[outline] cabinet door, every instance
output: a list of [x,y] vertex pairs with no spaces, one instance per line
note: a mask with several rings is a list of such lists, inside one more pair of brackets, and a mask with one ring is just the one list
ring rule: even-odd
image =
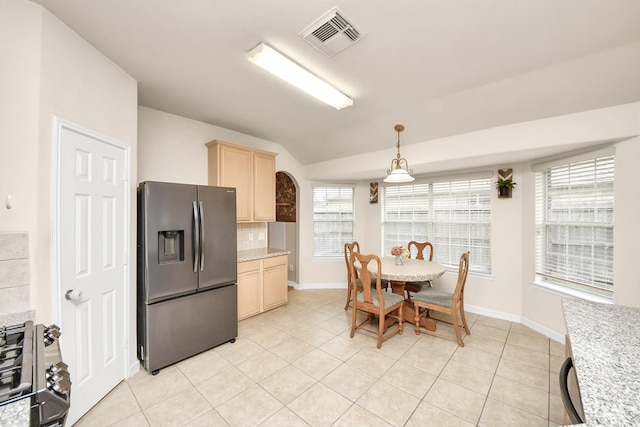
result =
[[260,304],[261,300],[261,296],[260,292],[261,288],[261,283],[260,270],[256,270],[238,274],[238,320],[240,320],[260,313],[261,309]]
[[271,222],[275,221],[275,193],[276,189],[275,176],[275,156],[271,154],[266,153],[254,152],[254,177],[253,182],[254,196],[254,215],[253,220],[258,221]]
[[287,274],[287,256],[281,256],[283,257],[268,258],[264,260],[263,285],[263,310],[267,310],[287,303],[288,299]]
[[236,188],[236,199],[237,221],[252,221],[252,204],[253,200],[252,196],[253,192],[252,188],[253,168],[251,151],[237,148],[221,144],[219,165],[220,171],[220,186],[231,187]]

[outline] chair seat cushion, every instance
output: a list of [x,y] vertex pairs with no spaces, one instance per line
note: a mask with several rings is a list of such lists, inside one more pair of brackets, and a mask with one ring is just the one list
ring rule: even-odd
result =
[[[402,296],[394,293],[384,292],[384,309],[387,309],[396,304],[404,300]],[[380,302],[378,298],[377,292],[372,290],[372,302],[376,307],[380,307]],[[357,296],[357,302],[364,302],[364,294],[360,291]]]
[[419,292],[415,293],[412,297],[414,301],[420,301],[437,305],[451,308],[453,296],[453,294],[449,292],[444,291],[431,288],[425,288]]
[[413,292],[418,292],[424,289],[431,287],[431,282],[429,281],[410,281],[405,283],[405,289],[409,290]]

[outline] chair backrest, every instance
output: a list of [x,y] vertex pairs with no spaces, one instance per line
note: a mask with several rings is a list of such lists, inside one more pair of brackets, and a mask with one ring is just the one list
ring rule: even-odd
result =
[[[351,253],[350,258],[349,266],[351,273],[351,285],[355,292],[362,292],[364,296],[364,302],[371,304],[373,288],[370,286],[357,287],[357,271],[355,267],[355,261],[357,260],[361,266],[360,273],[361,283],[375,283],[376,285],[375,291],[382,306],[384,306],[384,300],[381,283],[381,262],[379,257],[373,254],[369,255],[364,255],[355,251]],[[368,266],[370,262],[375,262],[377,265],[377,270],[375,282],[372,279]],[[354,297],[354,305],[356,299]]]
[[417,254],[416,259],[424,260],[424,252],[425,248],[429,247],[429,256],[428,260],[431,261],[433,260],[433,245],[429,242],[424,242],[422,243],[414,241],[408,242],[408,250],[411,255],[412,247],[416,246]]
[[[355,241],[351,243],[344,243],[344,252],[345,260],[347,271],[347,277],[348,281],[347,282],[348,286],[351,286],[351,279],[350,258],[350,254],[354,252],[360,252],[359,242]],[[357,271],[354,270],[356,279],[358,278]]]
[[462,254],[460,258],[459,265],[459,269],[457,282],[456,287],[454,293],[454,303],[458,302],[463,300],[464,296],[464,290],[467,278],[469,267],[469,258],[470,252],[468,251]]

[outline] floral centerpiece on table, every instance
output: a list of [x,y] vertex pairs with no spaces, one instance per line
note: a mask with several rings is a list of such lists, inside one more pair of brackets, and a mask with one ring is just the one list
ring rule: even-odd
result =
[[408,258],[410,254],[408,250],[402,246],[394,246],[391,250],[391,255],[396,257],[396,264],[401,265],[405,264],[404,263],[404,259]]

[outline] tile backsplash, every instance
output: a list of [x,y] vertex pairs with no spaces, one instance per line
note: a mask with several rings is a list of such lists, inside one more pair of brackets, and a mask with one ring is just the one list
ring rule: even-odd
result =
[[30,282],[29,261],[29,253],[28,234],[25,232],[0,232],[0,314],[7,314],[29,310],[30,306],[29,301],[29,286]]
[[241,250],[265,248],[267,247],[267,223],[237,223],[237,250]]

